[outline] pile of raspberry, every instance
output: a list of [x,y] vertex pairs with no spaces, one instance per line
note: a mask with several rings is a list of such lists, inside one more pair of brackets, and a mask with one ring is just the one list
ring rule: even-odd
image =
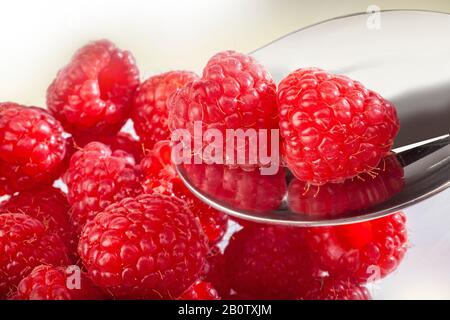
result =
[[[220,52],[209,60],[201,76],[189,71],[172,71],[153,76],[142,82],[134,56],[106,39],[87,44],[77,51],[67,65],[60,69],[47,91],[47,109],[0,101],[0,299],[39,299],[50,300],[83,299],[236,299],[240,298],[345,299],[366,299],[370,297],[363,285],[369,281],[368,267],[376,266],[381,278],[396,269],[406,250],[405,216],[398,214],[372,222],[344,227],[289,229],[242,223],[242,230],[233,236],[225,251],[217,249],[232,223],[227,216],[200,201],[184,186],[171,161],[171,131],[178,128],[193,131],[195,121],[201,121],[203,127],[216,129],[224,133],[228,129],[280,129],[282,141],[281,153],[283,161],[297,178],[307,184],[339,183],[375,169],[389,153],[399,125],[394,107],[380,96],[347,77],[333,75],[319,69],[300,69],[290,74],[277,86],[267,71],[250,56],[231,51]],[[231,177],[236,166],[247,171],[257,170],[263,165],[259,160],[254,163],[233,164],[222,173]],[[268,199],[267,207],[274,207],[269,185],[258,197]],[[136,134],[123,131],[126,122],[132,122]],[[255,197],[243,197],[249,210]]]

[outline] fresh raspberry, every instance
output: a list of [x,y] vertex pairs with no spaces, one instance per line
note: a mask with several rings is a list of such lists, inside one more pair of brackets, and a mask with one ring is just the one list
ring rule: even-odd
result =
[[319,185],[329,182],[340,182],[364,172],[369,172],[378,165],[381,159],[388,154],[393,144],[393,140],[399,129],[399,123],[394,106],[384,99],[378,94],[367,89],[360,83],[344,76],[329,74],[322,70],[314,68],[296,70],[283,79],[279,85],[277,96],[278,100],[280,133],[283,139],[283,146],[282,150],[285,162],[299,180]]
[[155,194],[145,194],[134,198],[127,198],[108,207],[85,226],[79,242],[79,253],[94,283],[112,293],[115,297],[160,299],[175,298],[185,291],[199,276],[205,262],[208,248],[206,237],[202,230],[198,221],[182,200],[172,197]]
[[330,183],[319,186],[312,186],[307,182],[301,181],[297,179],[292,180],[289,186],[288,193],[288,206],[293,212],[323,217],[333,217],[345,214],[346,216],[353,215],[360,210],[372,207],[389,199],[402,190],[404,186],[404,170],[394,154],[383,159],[371,175],[367,174],[362,174],[357,178],[348,179],[342,183]]
[[61,69],[47,91],[47,104],[49,109],[56,118],[60,120],[66,130],[76,136],[101,136],[112,135],[119,131],[129,116],[134,93],[139,83],[139,73],[133,57],[130,52],[121,50],[108,40],[100,40],[88,44],[77,51],[68,65]]
[[219,254],[209,258],[206,270],[206,280],[212,283],[224,299],[250,298],[255,299],[323,299],[366,298],[365,290],[359,285],[378,280],[395,270],[402,260],[407,248],[407,238],[404,215],[400,213],[366,222],[340,226],[303,228],[261,225],[248,222],[242,230],[233,235],[223,255]]
[[305,288],[306,293],[299,297],[300,299],[305,300],[370,300],[371,298],[369,291],[364,287],[360,285],[355,284],[348,279],[321,279],[313,281],[309,286],[310,287]]
[[232,236],[228,246],[225,250],[224,257],[225,261],[222,269],[224,273],[219,288],[228,286],[229,290],[220,294],[225,296],[233,290],[240,295],[247,296],[253,299],[295,299],[312,278],[321,276],[321,270],[316,266],[304,244],[304,233],[302,228],[289,228],[285,227],[251,224]]
[[20,280],[29,274],[35,266],[42,264],[65,265],[68,263],[67,250],[60,237],[55,234],[47,233],[45,226],[38,220],[25,214],[15,213],[4,213],[0,215],[0,298],[4,297],[16,287]]
[[69,277],[73,276],[77,276],[70,267],[55,267],[47,265],[41,265],[36,267],[33,271],[20,282],[17,288],[17,292],[12,297],[13,300],[99,300],[105,298],[105,295],[97,288],[93,284],[83,271],[79,273],[80,278],[78,284]]
[[65,155],[66,149],[66,144],[63,134],[62,125],[44,110],[34,107],[26,107],[13,103],[8,102],[6,103],[0,103],[0,195],[28,189],[47,183],[51,183],[57,177]]
[[132,118],[136,132],[140,137],[146,149],[152,149],[155,143],[162,140],[170,139],[170,132],[168,126],[168,110],[166,102],[169,96],[179,88],[192,81],[199,78],[195,73],[187,71],[171,71],[151,77],[141,84],[136,91],[132,113]]
[[[203,129],[218,129],[226,138],[226,129],[270,129],[278,127],[276,101],[276,86],[268,72],[251,57],[234,51],[226,51],[217,54],[211,58],[203,71],[203,77],[186,85],[172,95],[168,101],[169,109],[169,127],[173,130],[186,128],[193,138],[195,121],[201,121]],[[249,158],[250,146],[249,139],[245,139],[245,146],[239,146],[235,143],[233,150],[234,154],[234,162],[231,154],[227,154],[225,141],[223,145],[223,154],[227,164],[238,165],[248,168],[263,164],[259,158],[255,159],[257,163],[251,163]],[[245,162],[239,163],[238,149],[244,150],[247,157]],[[203,149],[211,143],[206,138],[203,142]],[[257,141],[262,144],[268,141]],[[203,160],[211,160],[207,157]]]
[[218,293],[210,283],[203,281],[197,281],[192,285],[182,294],[178,298],[178,300],[220,300]]
[[407,250],[406,216],[402,213],[397,213],[389,216],[365,222],[339,226],[315,228],[308,228],[309,235],[306,239],[310,251],[320,262],[321,267],[333,276],[347,276],[355,282],[363,283],[380,279],[393,272],[401,262]]
[[213,244],[221,240],[226,231],[228,224],[228,216],[222,213],[205,204],[195,196],[185,187],[171,162],[171,152],[170,141],[166,140],[155,144],[153,149],[146,156],[141,163],[141,167],[144,174],[144,188],[147,192],[154,193],[158,193],[168,195],[173,195],[185,201],[190,209],[199,220],[211,244]]
[[48,186],[36,190],[26,191],[20,193],[12,196],[8,201],[0,204],[0,212],[7,213],[23,213],[35,218],[43,223],[47,231],[52,234],[59,235],[69,250],[69,254],[74,259],[76,255],[77,237],[69,216],[69,211],[70,207],[68,203],[66,195],[60,190],[50,186]]
[[80,232],[84,224],[109,205],[124,198],[136,196],[142,192],[140,171],[131,158],[127,156],[128,154],[121,150],[117,150],[113,152],[106,145],[96,142],[92,142],[85,146],[82,150],[78,151],[72,156],[70,166],[64,177],[64,179],[68,187],[68,201],[72,205],[71,216],[74,223]]
[[275,210],[279,208],[286,193],[287,187],[286,183],[285,170],[281,169],[274,175],[262,175],[259,170],[247,171],[240,168],[230,168],[224,165],[216,164],[185,164],[183,166],[185,173],[191,184],[204,193],[217,200],[235,209],[256,212],[263,212]]

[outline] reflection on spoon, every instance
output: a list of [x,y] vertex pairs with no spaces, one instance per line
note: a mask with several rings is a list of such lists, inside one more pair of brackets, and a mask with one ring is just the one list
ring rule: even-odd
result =
[[366,209],[383,202],[389,199],[402,190],[404,186],[404,172],[402,167],[395,155],[390,155],[381,161],[377,168],[370,174],[364,174],[352,179],[347,180],[342,183],[330,183],[320,186],[312,186],[307,183],[294,178],[290,183],[288,190],[288,206],[290,210],[296,213],[317,216],[322,218],[327,217],[350,216],[355,214],[359,210]]
[[287,188],[285,176],[285,170],[281,169],[274,175],[261,175],[259,170],[245,171],[240,168],[232,168],[219,164],[183,164],[182,168],[184,175],[189,178],[190,184],[205,194],[216,202],[220,202],[227,206],[240,210],[260,213],[273,211],[279,208],[285,195]]

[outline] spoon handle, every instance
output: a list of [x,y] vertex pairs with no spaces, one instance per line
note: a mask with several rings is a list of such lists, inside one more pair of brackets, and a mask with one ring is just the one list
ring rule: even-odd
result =
[[[401,152],[397,154],[397,158],[398,158],[403,167],[405,167],[429,155],[434,152],[443,148],[450,145],[450,135],[447,135],[441,138],[427,143]],[[449,158],[450,156],[450,150],[449,152]]]

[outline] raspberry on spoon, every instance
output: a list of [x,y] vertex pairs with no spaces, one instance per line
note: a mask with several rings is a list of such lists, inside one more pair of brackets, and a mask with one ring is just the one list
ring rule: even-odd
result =
[[[268,146],[270,139],[270,129],[277,128],[276,86],[272,78],[263,66],[257,63],[252,57],[233,51],[224,51],[213,56],[208,62],[203,71],[203,75],[201,79],[193,81],[174,93],[168,101],[169,111],[169,126],[170,130],[187,129],[194,138],[194,128],[197,122],[201,122],[202,129],[217,129],[225,138],[227,129],[257,130],[262,129],[268,130],[268,141],[259,140],[260,145]],[[234,153],[227,152],[226,143],[223,143],[223,160],[234,166],[238,165],[248,169],[265,164],[258,155],[251,155],[250,140],[246,138],[242,147],[236,144],[229,150]],[[239,159],[240,150],[245,152],[246,159]],[[209,141],[203,141],[202,149],[209,145]],[[204,160],[210,161],[207,155],[203,153]],[[255,157],[254,162],[250,161],[251,157]]]
[[283,158],[287,165],[299,180],[318,185],[330,182],[341,182],[365,172],[371,172],[390,151],[395,137],[399,129],[399,122],[394,106],[384,99],[378,94],[365,88],[362,84],[344,76],[330,74],[320,69],[313,68],[295,70],[280,82],[277,93],[280,134],[283,139],[282,144]]

